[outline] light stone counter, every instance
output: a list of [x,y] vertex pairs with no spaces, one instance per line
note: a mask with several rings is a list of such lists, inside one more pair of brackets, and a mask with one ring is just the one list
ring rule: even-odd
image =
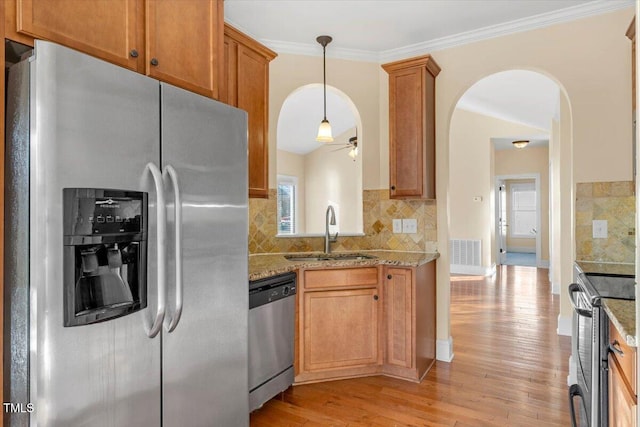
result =
[[[415,267],[433,261],[439,257],[439,253],[411,252],[398,251],[370,250],[365,251],[356,251],[359,253],[375,256],[375,259],[349,260],[298,261],[286,260],[285,255],[308,256],[323,255],[316,253],[291,253],[269,254],[255,254],[249,255],[249,280],[255,280],[297,270],[301,268],[346,267],[380,265],[392,265],[408,267]],[[350,254],[354,252],[332,252],[332,255]]]
[[606,312],[612,322],[618,331],[625,339],[627,344],[632,347],[637,347],[636,337],[635,314],[635,301],[615,299],[603,298],[603,305]]

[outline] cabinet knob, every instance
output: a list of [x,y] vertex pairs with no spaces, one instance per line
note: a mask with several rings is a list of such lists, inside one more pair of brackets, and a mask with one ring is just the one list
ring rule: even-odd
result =
[[396,188],[395,185],[392,185],[391,188],[392,191],[395,191]]
[[132,49],[130,52],[130,56],[133,58],[137,58],[139,55],[137,50],[136,49]]
[[390,273],[388,276],[387,274],[387,279],[391,280],[392,279],[392,275]]
[[379,299],[378,295],[374,295],[373,298],[373,299],[377,301]]
[[157,59],[156,58],[152,58],[150,62],[152,66],[158,66],[159,63]]

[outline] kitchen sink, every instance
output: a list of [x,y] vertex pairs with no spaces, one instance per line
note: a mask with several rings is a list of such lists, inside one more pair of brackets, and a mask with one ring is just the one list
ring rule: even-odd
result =
[[290,261],[329,261],[352,260],[362,260],[375,259],[378,257],[371,255],[358,253],[352,254],[328,254],[314,254],[306,255],[302,254],[298,255],[285,255],[285,258]]

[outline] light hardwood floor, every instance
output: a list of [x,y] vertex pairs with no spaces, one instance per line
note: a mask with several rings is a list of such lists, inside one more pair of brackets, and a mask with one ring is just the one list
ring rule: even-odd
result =
[[280,396],[270,401],[251,415],[251,426],[444,426],[467,427],[496,426],[569,426],[567,379],[571,337],[559,337],[556,333],[559,297],[549,294],[548,270],[529,267],[502,266],[494,278],[454,276],[451,282],[451,331],[454,341],[455,358],[451,363],[437,362],[421,383],[417,384],[380,376],[291,387]]

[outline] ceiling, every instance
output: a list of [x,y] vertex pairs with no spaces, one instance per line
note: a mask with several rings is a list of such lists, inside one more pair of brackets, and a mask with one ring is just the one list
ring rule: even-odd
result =
[[[322,56],[322,48],[315,40],[318,35],[327,34],[334,38],[325,51],[328,57],[377,62],[385,62],[433,52],[442,49],[516,32],[529,30],[633,6],[634,0],[390,0],[225,0],[225,21],[278,52],[318,56]],[[493,75],[480,81],[464,94],[457,106],[461,108],[543,129],[548,129],[551,117],[555,116],[558,103],[559,89],[551,80],[537,73],[516,70]],[[289,144],[288,151],[307,152],[311,150],[322,114],[321,85],[315,89],[295,94],[286,101],[283,107],[288,113],[280,117],[279,129],[287,129],[287,132],[278,132],[278,144]],[[334,130],[334,136],[356,124],[353,116],[346,116],[348,104],[339,96],[327,92],[327,116]],[[512,136],[536,140],[531,145],[542,143],[548,136],[544,131],[536,134]],[[497,148],[510,146],[509,138],[495,139]],[[303,149],[299,148],[299,141],[310,141]],[[287,141],[279,141],[285,133]]]
[[225,0],[225,21],[280,53],[289,53],[321,55],[322,50],[315,40],[318,35],[327,34],[334,37],[326,56],[383,62],[431,52],[452,46],[520,31],[533,29],[588,16],[633,6],[633,0],[453,0]]

